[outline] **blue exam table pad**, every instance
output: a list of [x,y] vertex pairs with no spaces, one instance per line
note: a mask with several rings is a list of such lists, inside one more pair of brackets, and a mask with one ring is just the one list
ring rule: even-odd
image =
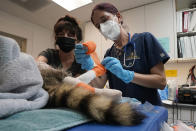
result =
[[137,108],[140,109],[144,109],[142,110],[141,110],[147,117],[144,119],[142,124],[135,126],[128,126],[110,125],[98,123],[89,118],[85,115],[76,111],[67,108],[49,109],[41,109],[21,112],[0,120],[0,130],[5,131],[57,131],[61,130],[72,131],[122,131],[159,131],[161,127],[161,124],[168,119],[168,112],[166,108],[159,106],[151,106],[151,104],[141,104],[140,107],[146,107],[144,108]]
[[158,106],[154,106],[154,108],[148,112],[143,113],[148,117],[144,119],[142,124],[135,126],[118,126],[112,125],[100,124],[95,122],[91,122],[80,125],[67,130],[68,131],[160,131],[161,127],[161,124],[165,121],[167,121],[168,117],[168,110],[166,108]]

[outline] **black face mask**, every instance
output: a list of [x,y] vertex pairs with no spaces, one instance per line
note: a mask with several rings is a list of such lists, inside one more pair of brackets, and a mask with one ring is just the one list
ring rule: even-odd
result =
[[75,39],[70,38],[66,37],[57,37],[56,43],[62,51],[66,53],[69,52],[75,48]]

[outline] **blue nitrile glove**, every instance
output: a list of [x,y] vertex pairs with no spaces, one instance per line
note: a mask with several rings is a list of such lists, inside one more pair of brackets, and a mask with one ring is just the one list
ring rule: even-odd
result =
[[126,83],[128,83],[132,81],[134,77],[134,72],[132,71],[127,70],[123,69],[121,64],[119,60],[113,57],[107,57],[102,61],[102,65],[108,70],[119,78]]
[[86,54],[86,53],[88,50],[86,47],[81,44],[76,44],[75,47],[74,51],[75,55],[76,62],[80,64],[81,64],[81,68],[86,70],[90,70],[94,67],[94,63],[93,60],[90,55]]

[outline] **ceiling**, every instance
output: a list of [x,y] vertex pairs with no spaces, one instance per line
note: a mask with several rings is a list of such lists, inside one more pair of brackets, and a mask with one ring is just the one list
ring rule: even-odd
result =
[[58,18],[67,14],[68,14],[76,18],[77,18],[80,23],[81,24],[90,20],[91,11],[94,6],[98,3],[105,2],[109,2],[115,5],[119,10],[119,11],[123,11],[129,9],[152,3],[161,0],[93,0],[93,3],[87,5],[69,12],[63,8],[57,5],[50,0],[0,0],[0,10],[12,15],[28,21],[32,23],[40,25],[48,29],[52,29],[54,25]]

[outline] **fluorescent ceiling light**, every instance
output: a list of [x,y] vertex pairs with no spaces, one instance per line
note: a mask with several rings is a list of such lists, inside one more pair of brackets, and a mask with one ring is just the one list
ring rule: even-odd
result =
[[88,4],[92,2],[92,0],[52,0],[52,1],[66,9],[66,10],[71,11],[78,8]]

